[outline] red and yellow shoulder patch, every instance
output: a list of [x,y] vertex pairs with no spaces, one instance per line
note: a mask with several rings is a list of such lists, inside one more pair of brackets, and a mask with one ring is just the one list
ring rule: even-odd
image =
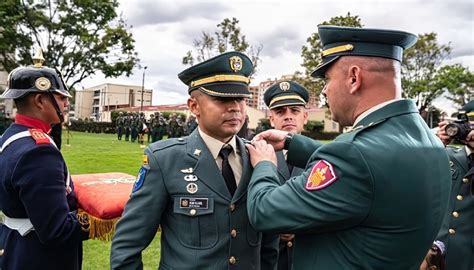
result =
[[40,144],[51,144],[51,142],[50,140],[44,132],[40,129],[29,129],[31,136],[35,141],[37,145]]
[[307,179],[306,186],[305,184],[306,189],[311,191],[316,190],[322,189],[328,186],[332,183],[337,180],[337,178],[332,164],[324,160],[319,160],[313,167]]

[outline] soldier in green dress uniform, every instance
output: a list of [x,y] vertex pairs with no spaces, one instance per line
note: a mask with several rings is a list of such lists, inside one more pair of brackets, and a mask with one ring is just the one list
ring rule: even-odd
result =
[[[251,223],[256,229],[274,233],[295,232],[294,269],[396,269],[413,270],[418,269],[427,251],[432,244],[439,230],[446,208],[450,189],[449,160],[442,144],[422,119],[414,102],[402,98],[400,67],[403,50],[413,45],[417,39],[415,35],[400,31],[327,26],[319,26],[319,33],[323,47],[322,62],[312,74],[316,77],[323,77],[327,80],[323,92],[327,98],[333,119],[343,126],[353,127],[351,131],[339,136],[332,142],[325,145],[304,136],[275,130],[267,131],[257,135],[253,144],[248,146],[254,171],[249,186],[247,206]],[[305,172],[281,185],[279,181],[274,150],[284,149],[288,149],[287,162],[296,166],[305,166]]]
[[191,67],[180,73],[179,77],[189,88],[188,106],[199,122],[199,127],[186,137],[170,139],[153,143],[145,150],[144,163],[141,168],[130,198],[126,205],[123,216],[118,222],[112,243],[111,262],[111,269],[142,269],[141,253],[154,238],[159,227],[161,227],[161,252],[159,269],[211,269],[215,270],[234,269],[275,269],[278,252],[278,238],[274,237],[262,243],[262,234],[254,229],[249,222],[246,205],[247,197],[247,188],[252,172],[250,161],[243,141],[235,135],[241,129],[246,113],[245,101],[250,94],[248,90],[249,76],[253,68],[252,62],[246,55],[236,52],[228,52]]
[[[474,183],[474,131],[471,123],[471,131],[466,134],[465,138],[459,141],[464,147],[447,147],[446,150],[450,158],[451,186],[451,190],[448,207],[446,212],[442,226],[437,239],[445,244],[446,251],[445,258],[446,270],[474,270],[474,196],[472,190]],[[445,127],[448,123],[445,121],[440,123],[440,127],[437,134],[444,144],[448,144],[454,139],[446,133]],[[468,103],[461,109],[474,124],[474,100]]]
[[[284,80],[276,83],[270,86],[264,93],[264,99],[265,103],[270,110],[269,119],[272,127],[276,129],[299,134],[304,130],[304,126],[308,120],[308,113],[305,107],[309,99],[309,93],[304,87],[293,81]],[[278,270],[287,270],[292,269],[293,254],[294,246],[294,234],[281,234],[280,237],[279,251]],[[278,173],[282,184],[292,177],[302,174],[305,168],[296,167],[286,162],[287,150],[276,152],[277,160]]]

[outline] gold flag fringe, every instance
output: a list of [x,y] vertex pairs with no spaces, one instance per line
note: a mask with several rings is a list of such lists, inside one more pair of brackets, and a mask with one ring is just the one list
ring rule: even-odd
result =
[[101,219],[93,216],[86,212],[82,209],[78,209],[78,212],[77,216],[80,223],[84,231],[89,231],[89,239],[98,239],[104,241],[110,241],[115,231],[115,227],[116,223],[120,217],[112,219]]

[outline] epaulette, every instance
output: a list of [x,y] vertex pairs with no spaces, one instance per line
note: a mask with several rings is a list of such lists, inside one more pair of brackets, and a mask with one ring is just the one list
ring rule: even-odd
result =
[[186,144],[187,140],[187,137],[183,137],[181,138],[174,138],[170,139],[162,140],[156,143],[150,144],[149,147],[151,151],[157,151],[172,147],[177,145],[181,145]]
[[374,122],[372,122],[367,125],[357,125],[356,127],[352,128],[347,132],[343,134],[341,134],[345,137],[343,138],[349,141],[353,141],[356,136],[361,132],[377,125],[385,121],[387,119],[385,118]]
[[51,144],[51,142],[48,136],[40,129],[28,129],[29,133],[30,131],[31,136],[37,145],[42,144]]

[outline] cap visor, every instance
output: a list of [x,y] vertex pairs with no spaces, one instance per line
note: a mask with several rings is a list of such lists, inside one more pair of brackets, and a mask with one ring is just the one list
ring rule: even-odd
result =
[[213,84],[203,85],[190,90],[189,92],[197,89],[206,94],[211,96],[224,97],[243,97],[248,98],[252,96],[248,89],[247,85],[239,83],[220,83],[218,84]]
[[273,109],[286,106],[305,106],[306,104],[300,100],[294,99],[286,99],[288,100],[284,100],[278,101],[273,104],[268,108]]
[[325,73],[326,71],[332,63],[336,61],[340,56],[332,56],[334,57],[329,57],[325,58],[321,64],[317,66],[315,70],[311,73],[311,76],[317,78],[323,78],[325,77]]

